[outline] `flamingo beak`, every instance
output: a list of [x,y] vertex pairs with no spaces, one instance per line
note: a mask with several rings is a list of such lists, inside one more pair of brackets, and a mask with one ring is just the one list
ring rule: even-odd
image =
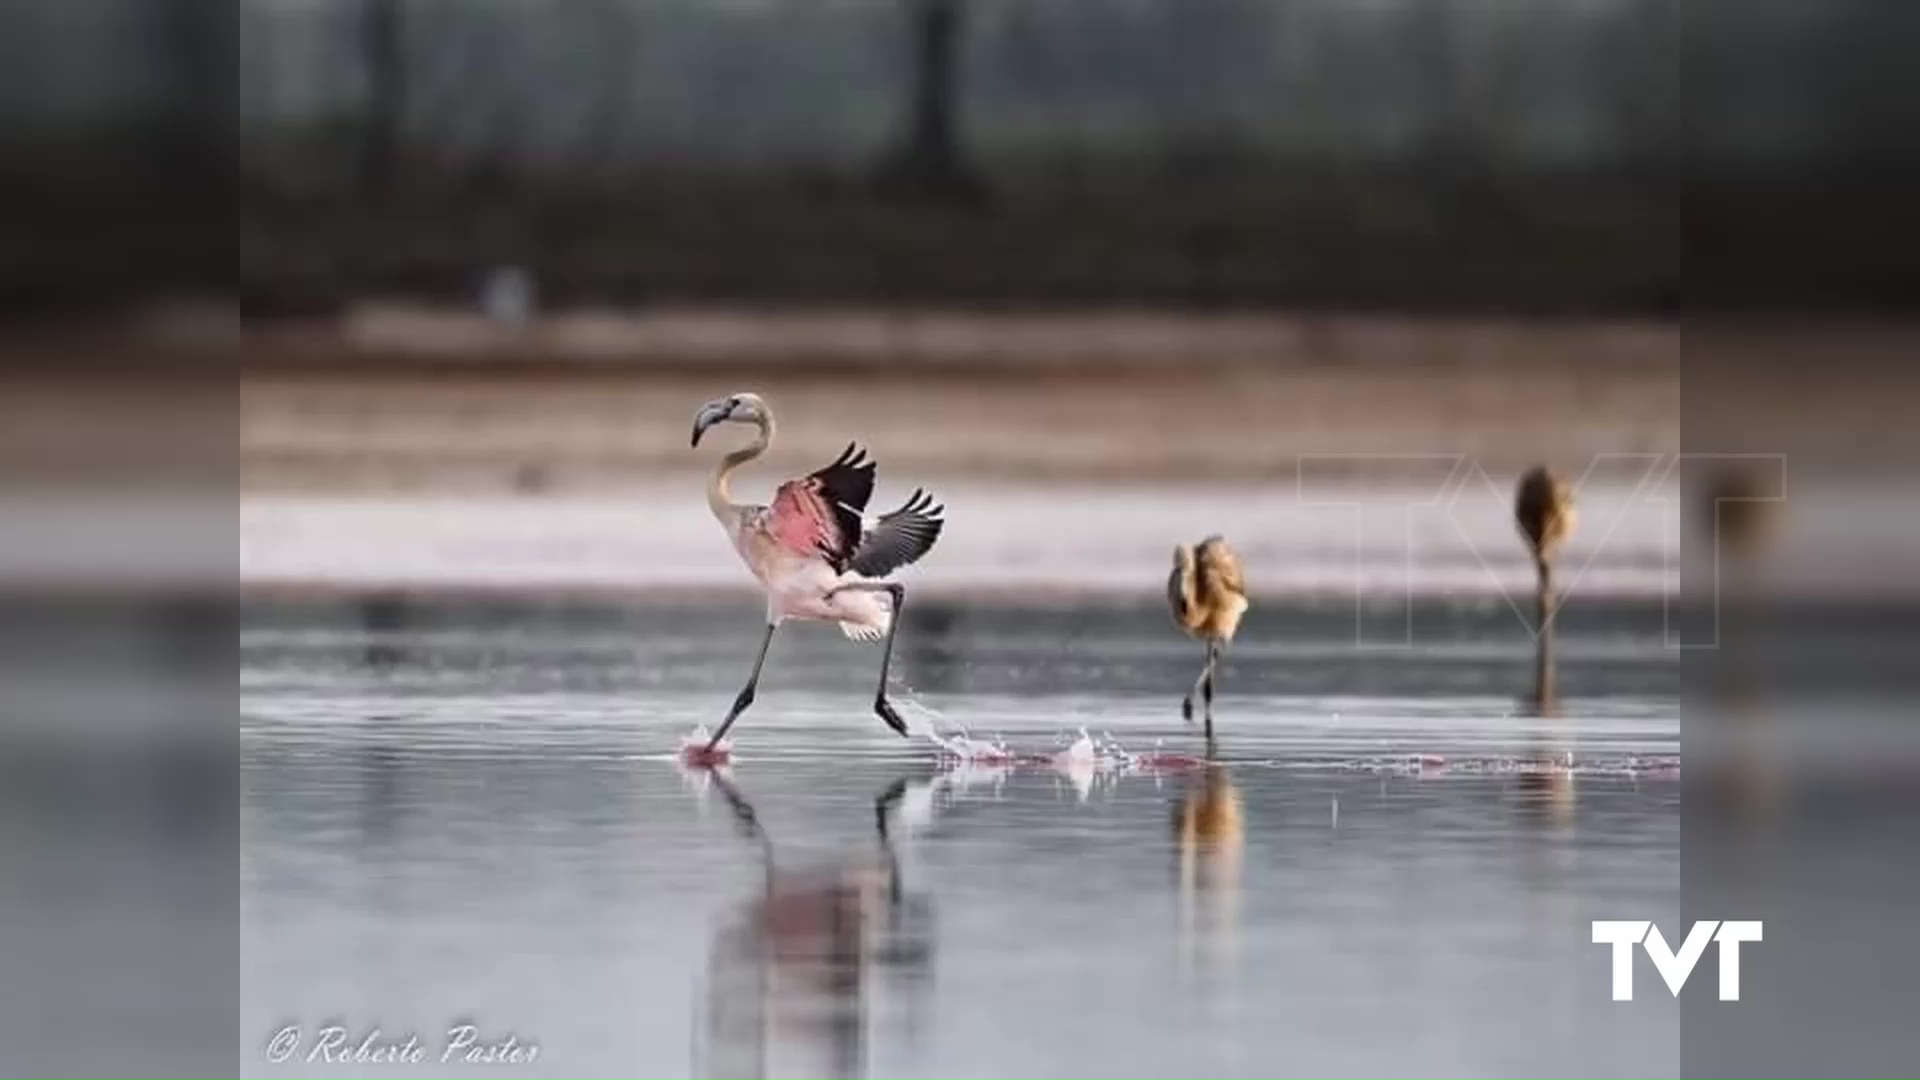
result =
[[692,431],[690,446],[696,448],[706,430],[728,419],[731,413],[731,403],[726,401],[712,402],[705,406],[696,417]]

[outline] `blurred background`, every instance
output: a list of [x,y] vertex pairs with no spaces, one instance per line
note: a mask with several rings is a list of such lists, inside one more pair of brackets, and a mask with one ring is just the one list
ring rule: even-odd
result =
[[[1032,4],[983,0],[837,0],[833,2],[262,2],[241,5],[246,277],[263,304],[374,290],[465,297],[478,273],[501,259],[530,265],[556,301],[735,300],[1219,306],[1286,303],[1654,310],[1674,303],[1675,172],[1680,126],[1674,4],[1651,1],[1483,4],[1325,0],[1094,0]],[[1710,150],[1731,160],[1788,161],[1817,149],[1806,118],[1759,108],[1770,119],[1719,138]]]
[[[1678,908],[1678,682],[1663,606],[1679,582],[1674,460],[1680,441],[1678,10],[1675,4],[1161,0],[517,3],[339,0],[242,6],[240,473],[243,1049],[289,1016],[433,1030],[453,1011],[542,1040],[553,1071],[771,1075],[1181,1071],[1670,1072],[1678,1058],[1676,1007],[1596,1012],[1606,986],[1583,919],[1603,903]],[[894,689],[916,732],[903,744],[858,708],[876,657],[815,626],[782,629],[732,771],[679,775],[672,752],[744,678],[761,599],[703,506],[705,477],[736,432],[687,448],[698,406],[743,389],[764,393],[781,420],[772,452],[736,488],[749,501],[861,441],[880,463],[876,508],[927,485],[949,508],[939,547],[911,572]],[[1243,558],[1256,607],[1223,675],[1224,767],[1200,776],[1140,766],[1140,753],[1195,747],[1174,706],[1199,660],[1161,610],[1170,548],[1225,531]],[[1562,722],[1530,708],[1532,558],[1513,527],[1513,483],[1542,462],[1566,474],[1590,523],[1568,543]],[[1814,148],[1792,119],[1716,135],[1729,167],[1790,167]],[[1026,755],[980,768],[948,752],[971,731]],[[1502,1018],[1563,1033],[1557,1045],[1502,1046]],[[1382,1005],[1407,1018],[1391,1052],[1370,1038]],[[467,836],[520,870],[494,885]],[[343,887],[309,891],[304,866],[337,865]],[[380,942],[379,959],[339,960],[343,941]]]
[[[1503,490],[1523,467],[1544,460],[1633,489],[1643,458],[1678,449],[1679,171],[1685,134],[1728,175],[1793,176],[1822,153],[1853,90],[1840,81],[1792,109],[1728,107],[1726,119],[1680,108],[1677,5],[1643,0],[1497,4],[1323,0],[1191,0],[488,3],[483,0],[255,0],[240,6],[241,313],[248,332],[242,388],[243,569],[260,580],[301,581],[423,563],[485,579],[541,563],[592,583],[731,583],[724,551],[670,524],[697,514],[701,457],[681,445],[694,406],[735,389],[766,392],[784,421],[775,464],[809,469],[858,437],[902,480],[977,487],[962,502],[1058,484],[1151,489],[1112,522],[1151,521],[1151,500],[1184,485],[1298,485],[1301,454],[1340,458],[1336,471],[1431,494],[1468,457]],[[291,505],[279,496],[405,493],[461,499],[460,554],[416,508]],[[1743,14],[1735,30],[1807,51],[1843,17],[1780,7]],[[1022,527],[1011,505],[949,532],[950,557],[977,550],[979,585]],[[549,498],[543,541],[498,520],[496,496]],[[1664,542],[1646,515],[1631,557],[1644,569]],[[1497,556],[1527,569],[1494,509]],[[1135,536],[1156,563],[1167,538]]]
[[[437,1033],[457,1018],[540,1042],[552,1074],[1303,1072],[1653,1075],[1898,1067],[1911,986],[1857,978],[1893,946],[1916,755],[1878,691],[1910,689],[1913,429],[1888,413],[1912,388],[1910,46],[1920,7],[1825,0],[246,0],[77,0],[0,6],[0,273],[6,673],[0,943],[35,979],[0,982],[0,1063],[24,1072],[209,1072],[260,1073],[267,1036],[287,1023]],[[700,403],[742,389],[765,393],[781,417],[780,440],[738,493],[752,499],[860,439],[881,463],[879,507],[925,483],[950,509],[940,547],[915,571],[895,686],[919,733],[973,729],[1031,752],[1024,765],[978,770],[887,734],[862,708],[874,657],[817,628],[781,639],[733,776],[679,772],[677,741],[731,699],[748,662],[761,602],[701,503],[717,448],[684,443]],[[1240,548],[1256,606],[1223,672],[1224,766],[1186,773],[1141,766],[1139,754],[1192,740],[1173,712],[1198,658],[1159,604],[1169,548],[1221,530]],[[1806,696],[1772,728],[1731,726],[1763,693],[1677,647],[1718,587],[1720,519],[1681,453],[1738,461],[1744,498],[1788,502],[1740,581],[1799,601],[1739,660]],[[1589,918],[1655,917],[1673,938],[1685,917],[1769,919],[1746,964],[1752,1007],[1682,1017],[1642,965],[1643,1002],[1614,1009]],[[1573,482],[1582,519],[1563,555],[1559,710],[1530,704],[1532,562],[1513,528],[1513,482],[1538,463]],[[1691,766],[1759,731],[1822,745],[1818,777],[1736,754],[1731,774]],[[1733,815],[1680,814],[1681,703],[1688,707],[1688,792]],[[1053,757],[1090,726],[1103,743],[1090,764]],[[92,1031],[101,1005],[142,1022]]]

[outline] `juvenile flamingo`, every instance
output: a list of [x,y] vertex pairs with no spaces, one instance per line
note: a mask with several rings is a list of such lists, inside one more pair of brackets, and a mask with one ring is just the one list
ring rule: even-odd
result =
[[1546,467],[1534,467],[1522,477],[1516,489],[1515,520],[1535,562],[1537,578],[1536,617],[1537,652],[1536,657],[1535,702],[1544,710],[1551,708],[1555,697],[1553,647],[1555,606],[1553,561],[1578,524],[1572,489],[1565,480]]
[[835,621],[852,640],[886,639],[873,710],[896,732],[906,737],[907,728],[886,697],[888,671],[904,597],[903,586],[880,579],[926,555],[943,531],[942,508],[920,488],[901,507],[870,522],[862,516],[874,487],[875,466],[854,443],[829,465],[779,486],[770,506],[734,503],[727,486],[733,470],[765,453],[776,429],[770,406],[757,394],[741,393],[707,403],[696,413],[691,444],[697,448],[705,431],[721,423],[751,424],[758,433],[752,444],[726,454],[707,486],[708,506],[767,595],[767,626],[749,679],[705,749],[710,754],[754,697],[774,631],[787,619]]
[[1214,672],[1222,649],[1230,642],[1248,605],[1244,583],[1237,557],[1222,537],[1214,534],[1195,546],[1180,545],[1174,552],[1174,565],[1168,581],[1168,598],[1174,621],[1190,636],[1207,643],[1207,657],[1197,681],[1182,702],[1182,718],[1192,722],[1194,693],[1203,693],[1206,736],[1210,744],[1213,737],[1211,714]]

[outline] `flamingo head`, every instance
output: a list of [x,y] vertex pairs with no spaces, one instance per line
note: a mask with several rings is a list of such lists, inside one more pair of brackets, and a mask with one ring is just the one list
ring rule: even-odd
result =
[[738,393],[706,403],[695,416],[690,446],[696,447],[707,430],[721,423],[732,422],[766,424],[770,418],[770,412],[765,402],[759,395],[752,393]]

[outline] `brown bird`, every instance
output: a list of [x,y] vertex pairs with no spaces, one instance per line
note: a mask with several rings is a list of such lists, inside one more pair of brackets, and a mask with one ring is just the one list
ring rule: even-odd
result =
[[1544,710],[1553,702],[1553,644],[1554,587],[1552,577],[1552,562],[1577,525],[1572,489],[1562,478],[1541,465],[1529,471],[1521,478],[1516,492],[1515,511],[1516,522],[1529,547],[1536,566],[1538,583],[1536,631],[1537,643],[1535,700]]
[[1207,644],[1206,661],[1195,684],[1183,700],[1182,717],[1192,722],[1194,693],[1203,694],[1206,735],[1210,743],[1213,736],[1211,716],[1215,669],[1222,650],[1231,640],[1248,605],[1244,582],[1237,558],[1222,536],[1211,535],[1196,546],[1181,545],[1174,550],[1173,568],[1168,581],[1168,597],[1173,618],[1185,633]]
[[1752,562],[1771,539],[1775,531],[1779,499],[1764,495],[1754,471],[1737,467],[1726,467],[1709,478],[1705,500],[1701,508],[1706,517],[1707,535],[1715,537],[1718,547],[1715,554],[1737,564],[1742,571]]
[[1706,478],[1704,498],[1697,507],[1703,528],[1694,534],[1710,538],[1716,608],[1713,624],[1718,644],[1708,664],[1715,701],[1723,713],[1732,715],[1748,705],[1763,681],[1755,646],[1764,596],[1761,574],[1768,550],[1778,531],[1782,498],[1766,495],[1757,472],[1743,464],[1727,464]]

